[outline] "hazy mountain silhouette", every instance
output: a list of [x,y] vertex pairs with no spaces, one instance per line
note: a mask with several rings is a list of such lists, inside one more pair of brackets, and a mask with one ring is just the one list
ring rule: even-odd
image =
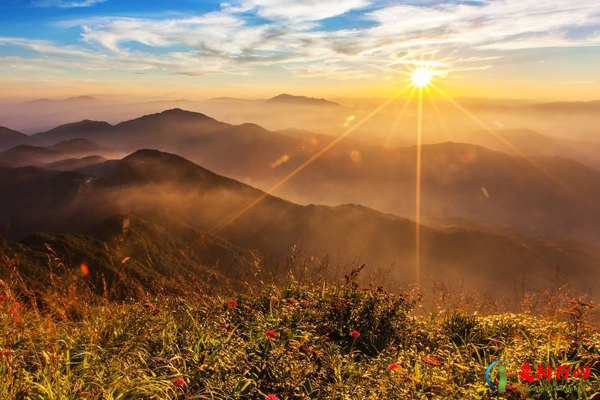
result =
[[339,107],[343,107],[339,104],[322,98],[316,98],[301,96],[296,96],[284,93],[265,101],[270,104],[287,105],[299,106],[297,105],[308,106],[316,106]]
[[100,140],[101,135],[108,133],[113,127],[109,123],[98,121],[83,120],[79,122],[62,125],[45,132],[32,135],[32,138],[45,145],[53,145],[68,140],[79,138],[86,138],[92,140],[97,138]]
[[20,145],[31,145],[36,144],[36,141],[29,136],[5,127],[0,127],[0,152],[11,148]]
[[[593,243],[600,243],[600,233],[596,227],[600,221],[600,213],[591,206],[600,196],[600,174],[576,162],[556,157],[534,157],[529,160],[476,146],[449,142],[423,146],[423,216],[433,218],[463,217],[485,223],[504,225],[529,234],[581,239]],[[255,124],[230,125],[215,120],[203,114],[174,109],[117,124],[99,135],[94,131],[89,135],[103,145],[128,152],[145,147],[174,152],[217,172],[247,182],[264,189],[271,187],[333,140],[335,137],[292,131],[282,134],[271,132]],[[414,199],[416,152],[414,148],[384,148],[363,143],[357,140],[348,140],[338,144],[283,187],[279,193],[285,197],[304,203],[339,204],[351,202],[409,217],[414,214]],[[560,138],[555,140],[529,132],[509,131],[502,133],[525,153],[533,152],[552,155],[566,142]],[[482,143],[499,149],[503,144],[488,134],[472,134]],[[43,140],[54,133],[42,133],[35,136]],[[583,145],[572,148],[573,155],[587,146]],[[593,157],[593,146],[588,146],[588,161]],[[80,130],[75,130],[76,134],[87,136]]]
[[25,145],[19,145],[4,152],[0,153],[0,162],[14,167],[21,166],[39,166],[56,162],[62,160],[86,157],[91,155],[109,158],[116,158],[119,154],[105,147],[103,147],[87,139],[78,138],[65,141],[49,147],[44,147]]
[[94,155],[81,158],[70,158],[50,163],[43,165],[44,168],[61,171],[71,171],[98,164],[106,162],[107,160],[106,158],[99,156]]
[[[93,226],[116,214],[128,213],[162,225],[182,223],[198,231],[210,230],[252,201],[262,195],[261,191],[233,180],[222,177],[177,156],[150,150],[141,150],[121,160],[111,161],[74,172],[47,171],[35,168],[0,169],[0,225],[8,227],[9,237],[20,238],[40,230],[51,234],[86,232]],[[307,254],[319,256],[343,254],[343,259],[337,261],[359,260],[368,264],[372,273],[376,266],[389,267],[395,280],[408,282],[414,279],[414,222],[357,205],[336,206],[303,206],[267,195],[263,201],[218,234],[225,239],[241,247],[284,259],[292,245],[301,246]],[[422,274],[425,280],[435,277],[461,281],[491,289],[515,284],[515,276],[528,279],[530,288],[548,282],[556,276],[556,269],[569,271],[569,282],[585,290],[596,274],[593,268],[600,262],[594,254],[554,242],[533,239],[518,235],[473,228],[434,229],[423,226],[422,230],[423,248]]]
[[465,133],[459,133],[452,136],[453,141],[476,144],[490,149],[504,152],[515,155],[554,156],[570,158],[593,168],[600,170],[600,143],[579,141],[553,137],[539,133],[529,129],[513,129],[509,130],[500,130],[493,133],[486,131],[480,131]]

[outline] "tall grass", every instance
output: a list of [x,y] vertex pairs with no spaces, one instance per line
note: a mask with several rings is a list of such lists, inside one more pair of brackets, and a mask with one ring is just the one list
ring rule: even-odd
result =
[[[207,295],[191,292],[185,295],[162,295],[121,302],[109,301],[101,296],[81,295],[82,290],[59,290],[41,305],[13,287],[14,283],[0,282],[0,399],[276,399],[457,399],[526,398],[518,387],[554,384],[576,388],[574,392],[556,391],[526,394],[539,399],[588,399],[597,391],[600,374],[600,335],[587,320],[591,305],[573,299],[563,317],[507,313],[483,315],[467,310],[434,308],[434,312],[414,314],[421,295],[390,294],[379,288],[366,290],[358,287],[349,274],[341,284],[301,283],[290,277],[284,285],[253,285],[230,295]],[[517,372],[526,363],[533,365],[569,366],[573,370],[584,365],[590,367],[590,378],[527,382],[519,379]],[[491,390],[484,379],[487,366],[495,360],[509,360],[509,391],[504,394]]]

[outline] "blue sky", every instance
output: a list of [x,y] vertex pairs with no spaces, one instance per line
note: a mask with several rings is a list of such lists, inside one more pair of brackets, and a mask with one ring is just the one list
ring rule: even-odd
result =
[[531,90],[543,90],[546,96],[559,95],[569,83],[571,97],[586,97],[586,93],[600,89],[598,67],[600,60],[600,3],[596,0],[487,0],[483,1],[391,0],[237,0],[228,2],[180,0],[168,1],[136,0],[3,0],[0,5],[0,84],[10,91],[19,90],[28,96],[37,87],[42,92],[59,94],[100,89],[111,92],[161,92],[172,86],[189,87],[188,93],[199,96],[226,94],[241,85],[251,92],[263,90],[279,92],[274,87],[282,86],[302,88],[312,92],[343,93],[380,92],[403,76],[402,72],[428,62],[428,66],[462,87],[466,94],[479,90],[513,90],[514,96],[502,93],[504,97],[525,97]]

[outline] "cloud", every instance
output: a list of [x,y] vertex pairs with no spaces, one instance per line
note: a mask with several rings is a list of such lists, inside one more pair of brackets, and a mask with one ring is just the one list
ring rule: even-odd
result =
[[77,0],[73,1],[65,0],[42,0],[34,3],[35,6],[40,7],[49,7],[68,8],[89,7],[101,3],[108,1],[109,0]]
[[[426,1],[407,1],[390,4],[366,0],[338,0],[334,2],[311,0],[239,0],[234,3],[223,3],[220,10],[197,15],[160,18],[97,17],[86,20],[63,21],[62,26],[81,29],[82,43],[65,47],[53,42],[18,38],[0,38],[0,44],[25,47],[40,54],[54,66],[68,59],[70,65],[88,69],[116,69],[146,71],[154,70],[172,74],[196,76],[219,73],[250,74],[261,66],[279,66],[299,77],[325,79],[373,79],[386,76],[427,59],[435,60],[436,67],[450,73],[491,68],[496,60],[515,50],[534,48],[600,46],[600,3],[596,0],[579,0],[575,2],[560,0],[492,0],[476,2]],[[325,29],[322,20],[351,12],[364,23],[332,29]],[[55,6],[90,5],[100,0],[45,0]],[[19,65],[27,63],[24,56]]]
[[277,20],[281,19],[289,21],[317,21],[341,15],[355,9],[359,9],[370,5],[370,1],[366,0],[338,0],[334,1],[314,0],[243,0],[241,4],[240,11],[257,10],[257,14],[264,18]]

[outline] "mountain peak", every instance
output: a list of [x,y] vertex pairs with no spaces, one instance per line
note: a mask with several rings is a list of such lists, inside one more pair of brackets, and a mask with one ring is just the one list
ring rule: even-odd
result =
[[291,104],[302,105],[328,106],[343,107],[339,104],[322,98],[315,98],[303,96],[297,96],[284,93],[267,100],[268,103]]

